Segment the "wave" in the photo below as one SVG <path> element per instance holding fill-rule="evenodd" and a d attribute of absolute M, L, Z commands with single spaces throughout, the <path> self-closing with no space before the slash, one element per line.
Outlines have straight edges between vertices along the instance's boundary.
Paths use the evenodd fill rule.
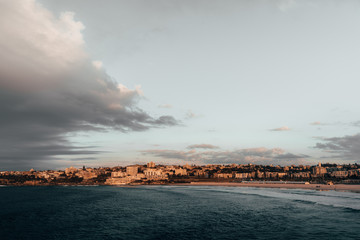
<path fill-rule="evenodd" d="M 224 192 L 236 194 L 240 194 L 255 195 L 264 197 L 277 198 L 293 201 L 305 203 L 310 203 L 333 207 L 350 209 L 360 211 L 360 194 L 351 192 L 322 191 L 318 191 L 302 189 L 280 189 L 258 188 L 250 187 L 246 188 L 220 187 L 214 186 L 209 187 L 205 187 L 197 189 L 199 191 L 211 191 Z"/>

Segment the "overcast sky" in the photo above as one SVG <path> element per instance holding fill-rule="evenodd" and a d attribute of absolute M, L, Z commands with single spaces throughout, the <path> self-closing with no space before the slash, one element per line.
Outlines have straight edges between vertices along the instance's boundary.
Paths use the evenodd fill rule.
<path fill-rule="evenodd" d="M 281 165 L 296 164 L 314 164 L 318 162 L 359 163 L 360 155 L 360 70 L 360 1 L 252 0 L 245 1 L 183 0 L 76 0 L 0 0 L 0 170 L 15 170 L 62 168 L 70 166 L 113 166 L 152 161 L 168 164 L 248 163 Z"/>

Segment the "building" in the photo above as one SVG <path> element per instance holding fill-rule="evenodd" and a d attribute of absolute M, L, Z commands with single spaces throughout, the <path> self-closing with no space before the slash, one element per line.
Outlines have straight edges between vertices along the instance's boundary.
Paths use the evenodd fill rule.
<path fill-rule="evenodd" d="M 282 178 L 288 175 L 287 173 L 283 172 L 279 172 L 278 175 L 279 178 Z"/>
<path fill-rule="evenodd" d="M 264 173 L 258 170 L 256 173 L 257 178 L 264 178 Z"/>
<path fill-rule="evenodd" d="M 193 172 L 194 174 L 194 176 L 206 178 L 209 178 L 209 174 L 203 170 L 197 170 Z"/>
<path fill-rule="evenodd" d="M 144 170 L 144 174 L 147 179 L 166 179 L 168 178 L 167 174 L 163 173 L 164 172 L 160 169 L 154 169 L 150 168 L 152 169 L 146 169 Z"/>
<path fill-rule="evenodd" d="M 298 173 L 293 173 L 291 174 L 293 178 L 310 178 L 310 172 L 296 172 Z"/>
<path fill-rule="evenodd" d="M 357 169 L 353 169 L 348 171 L 349 172 L 349 176 L 359 176 L 360 171 Z"/>
<path fill-rule="evenodd" d="M 75 173 L 78 171 L 77 169 L 71 166 L 71 167 L 65 169 L 65 173 L 66 175 L 70 174 Z"/>
<path fill-rule="evenodd" d="M 146 169 L 145 168 L 144 173 L 147 179 L 148 178 L 156 178 L 157 176 L 161 176 L 162 174 L 162 170 L 160 169 Z"/>
<path fill-rule="evenodd" d="M 181 175 L 182 176 L 187 175 L 187 170 L 182 168 L 179 168 L 175 169 L 175 175 Z"/>
<path fill-rule="evenodd" d="M 98 174 L 94 172 L 86 171 L 80 170 L 82 171 L 77 172 L 75 175 L 79 177 L 84 179 L 85 180 L 96 178 L 98 177 Z"/>
<path fill-rule="evenodd" d="M 137 175 L 138 171 L 138 166 L 130 166 L 126 167 L 126 173 L 131 176 L 133 176 Z"/>
<path fill-rule="evenodd" d="M 278 173 L 276 172 L 264 172 L 265 176 L 265 178 L 270 179 L 274 179 L 278 177 Z"/>
<path fill-rule="evenodd" d="M 333 172 L 329 174 L 333 177 L 340 178 L 344 178 L 348 177 L 349 174 L 348 171 L 333 171 Z"/>
<path fill-rule="evenodd" d="M 233 178 L 233 174 L 231 173 L 217 173 L 216 172 L 215 177 L 220 178 Z"/>
<path fill-rule="evenodd" d="M 314 167 L 313 170 L 313 174 L 316 176 L 322 176 L 327 173 L 327 169 L 321 166 L 321 163 L 319 163 L 318 166 Z"/>
<path fill-rule="evenodd" d="M 150 161 L 152 162 L 147 163 L 147 168 L 155 168 L 155 166 L 156 166 L 154 162 Z"/>
<path fill-rule="evenodd" d="M 113 172 L 111 173 L 111 177 L 116 178 L 121 178 L 127 176 L 127 173 L 125 172 L 120 171 L 118 172 Z"/>
<path fill-rule="evenodd" d="M 235 178 L 240 179 L 244 179 L 248 178 L 249 174 L 250 173 L 236 173 L 235 176 Z"/>

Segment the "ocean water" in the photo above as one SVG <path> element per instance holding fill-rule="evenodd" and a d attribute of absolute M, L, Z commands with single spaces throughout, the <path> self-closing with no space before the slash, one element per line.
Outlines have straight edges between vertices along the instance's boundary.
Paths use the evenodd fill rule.
<path fill-rule="evenodd" d="M 98 186 L 52 186 L 50 187 L 0 187 L 0 239 L 108 239 L 270 239 L 360 239 L 360 194 L 351 192 L 319 191 L 291 189 L 272 189 L 211 186 L 148 186 L 126 187 Z"/>

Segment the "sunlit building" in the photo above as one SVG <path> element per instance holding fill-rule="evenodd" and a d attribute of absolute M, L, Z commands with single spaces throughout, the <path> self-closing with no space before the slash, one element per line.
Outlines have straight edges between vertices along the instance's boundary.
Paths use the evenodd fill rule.
<path fill-rule="evenodd" d="M 150 161 L 152 162 L 147 163 L 147 167 L 150 168 L 155 168 L 155 166 L 156 166 L 154 162 Z"/>
<path fill-rule="evenodd" d="M 138 166 L 130 166 L 126 167 L 126 173 L 131 176 L 133 176 L 137 175 L 138 171 Z"/>
<path fill-rule="evenodd" d="M 187 170 L 182 168 L 178 168 L 176 169 L 175 170 L 175 175 L 179 175 L 184 176 L 182 175 L 187 175 Z"/>

